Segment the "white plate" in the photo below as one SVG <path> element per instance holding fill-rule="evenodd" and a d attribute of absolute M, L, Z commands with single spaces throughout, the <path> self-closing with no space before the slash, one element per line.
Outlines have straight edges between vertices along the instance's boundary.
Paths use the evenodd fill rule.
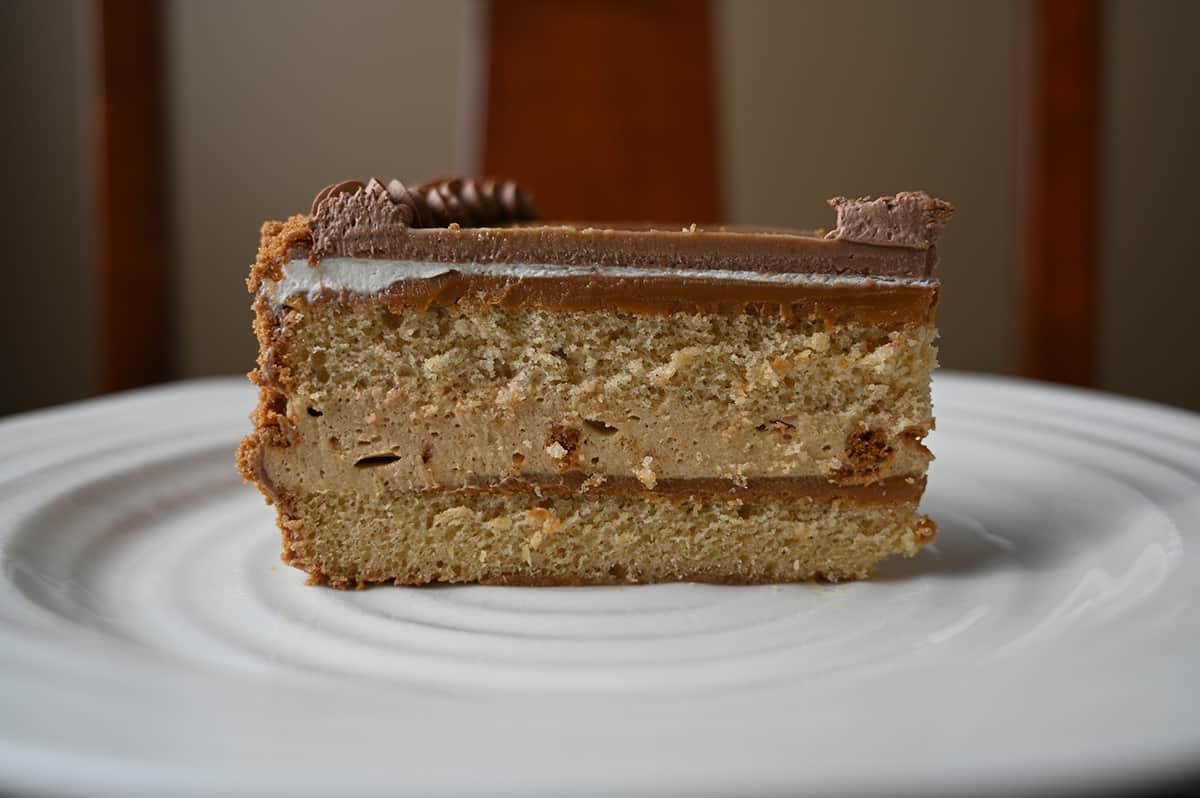
<path fill-rule="evenodd" d="M 0 791 L 140 795 L 581 794 L 910 793 L 1106 786 L 1183 771 L 1200 753 L 1200 417 L 1145 403 L 1009 380 L 941 374 L 934 385 L 938 427 L 925 509 L 942 525 L 939 539 L 915 559 L 888 561 L 872 581 L 855 584 L 731 587 L 684 584 L 606 588 L 447 587 L 346 592 L 304 586 L 304 576 L 280 563 L 272 511 L 234 472 L 233 452 L 254 397 L 241 380 L 206 381 L 138 392 L 10 419 L 0 429 Z"/>

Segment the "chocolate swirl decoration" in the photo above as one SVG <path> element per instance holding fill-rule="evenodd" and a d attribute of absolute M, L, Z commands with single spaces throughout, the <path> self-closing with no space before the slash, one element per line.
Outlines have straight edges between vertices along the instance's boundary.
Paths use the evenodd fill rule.
<path fill-rule="evenodd" d="M 374 204 L 385 195 L 393 205 L 393 219 L 410 228 L 447 227 L 454 223 L 462 227 L 490 227 L 537 219 L 530 195 L 511 180 L 473 179 L 454 177 L 429 181 L 410 187 L 398 180 L 392 180 L 385 186 L 374 177 L 365 184 L 356 180 L 344 181 L 326 186 L 315 196 L 310 214 L 316 218 L 333 205 L 340 205 L 360 195 L 365 204 Z"/>

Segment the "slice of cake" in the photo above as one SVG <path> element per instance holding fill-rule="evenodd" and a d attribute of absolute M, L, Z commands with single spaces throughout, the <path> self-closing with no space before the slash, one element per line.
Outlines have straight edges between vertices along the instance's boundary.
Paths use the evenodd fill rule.
<path fill-rule="evenodd" d="M 472 582 L 536 585 L 674 581 L 752 583 L 864 577 L 886 555 L 915 553 L 935 532 L 918 510 L 930 454 L 921 442 L 932 424 L 929 385 L 935 363 L 936 235 L 954 209 L 922 192 L 861 200 L 834 199 L 838 226 L 826 236 L 787 230 L 616 228 L 533 222 L 532 204 L 515 183 L 454 179 L 421 184 L 343 182 L 320 191 L 309 214 L 266 224 L 248 285 L 255 298 L 260 402 L 238 457 L 243 474 L 277 507 L 285 560 L 325 584 Z"/>

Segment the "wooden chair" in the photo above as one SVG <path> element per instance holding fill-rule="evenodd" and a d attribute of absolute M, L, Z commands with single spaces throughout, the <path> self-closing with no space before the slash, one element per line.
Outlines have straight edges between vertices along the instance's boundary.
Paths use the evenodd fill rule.
<path fill-rule="evenodd" d="M 544 213 L 562 218 L 606 220 L 720 221 L 722 213 L 713 59 L 711 4 L 686 0 L 654 0 L 568 3 L 549 0 L 492 0 L 488 14 L 489 63 L 484 153 L 485 172 L 519 175 L 534 188 Z M 1096 0 L 1038 0 L 1032 5 L 1026 140 L 1030 148 L 1020 245 L 1022 372 L 1030 377 L 1084 385 L 1092 383 L 1095 373 L 1097 284 L 1096 250 L 1099 9 Z M 101 66 L 96 87 L 100 235 L 97 265 L 102 389 L 119 390 L 172 378 L 168 301 L 162 35 L 160 0 L 95 0 Z M 675 98 L 669 113 L 663 113 L 662 97 Z"/>
<path fill-rule="evenodd" d="M 96 296 L 99 302 L 99 390 L 109 392 L 163 381 L 172 378 L 169 304 L 166 162 L 165 90 L 163 76 L 163 5 L 157 0 L 97 0 L 94 14 L 97 31 L 98 70 L 93 88 L 97 198 Z"/>

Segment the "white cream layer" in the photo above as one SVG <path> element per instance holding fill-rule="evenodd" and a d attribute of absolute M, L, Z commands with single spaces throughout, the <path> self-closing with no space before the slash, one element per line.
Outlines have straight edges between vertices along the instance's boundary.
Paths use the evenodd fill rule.
<path fill-rule="evenodd" d="M 457 263 L 349 258 L 327 258 L 312 267 L 306 259 L 295 259 L 285 264 L 281 281 L 265 281 L 262 290 L 277 305 L 289 298 L 301 295 L 312 301 L 323 290 L 363 295 L 380 293 L 399 281 L 431 279 L 450 273 L 518 278 L 551 278 L 594 276 L 646 278 L 684 278 L 782 285 L 821 285 L 877 283 L 889 284 L 932 285 L 938 281 L 930 279 L 863 276 L 819 275 L 804 273 L 772 273 L 705 269 L 655 268 L 509 263 Z"/>

